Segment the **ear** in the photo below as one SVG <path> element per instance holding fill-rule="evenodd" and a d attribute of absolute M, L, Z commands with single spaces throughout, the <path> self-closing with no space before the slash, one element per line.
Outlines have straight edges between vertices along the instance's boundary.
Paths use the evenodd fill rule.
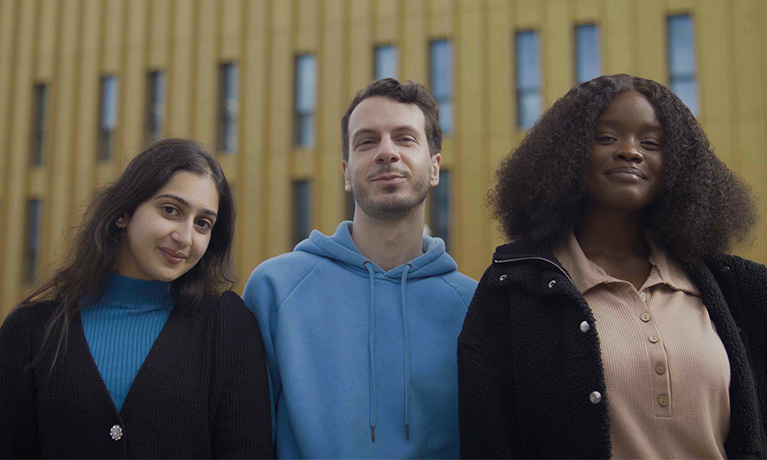
<path fill-rule="evenodd" d="M 124 213 L 116 219 L 115 224 L 118 228 L 122 229 L 126 228 L 130 219 L 130 216 L 126 213 Z"/>
<path fill-rule="evenodd" d="M 350 174 L 348 170 L 348 166 L 346 161 L 342 161 L 342 168 L 344 176 L 344 187 L 345 191 L 350 192 L 352 191 L 351 185 Z"/>
<path fill-rule="evenodd" d="M 441 160 L 441 154 L 437 153 L 431 157 L 432 168 L 430 178 L 430 186 L 433 187 L 437 186 L 439 183 L 439 176 Z"/>

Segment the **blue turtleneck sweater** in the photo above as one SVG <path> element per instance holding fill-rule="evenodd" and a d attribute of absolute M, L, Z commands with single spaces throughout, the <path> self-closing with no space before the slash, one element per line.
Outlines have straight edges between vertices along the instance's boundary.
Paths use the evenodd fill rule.
<path fill-rule="evenodd" d="M 170 314 L 175 304 L 175 298 L 170 292 L 170 282 L 144 281 L 110 274 L 104 294 L 97 303 L 82 309 L 80 313 L 86 340 L 100 373 L 116 407 L 119 412 L 137 374 Z"/>

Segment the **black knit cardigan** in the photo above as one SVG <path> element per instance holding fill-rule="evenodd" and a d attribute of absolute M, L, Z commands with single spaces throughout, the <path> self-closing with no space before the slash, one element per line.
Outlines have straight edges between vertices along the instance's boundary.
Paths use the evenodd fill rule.
<path fill-rule="evenodd" d="M 196 309 L 174 309 L 130 388 L 121 411 L 117 412 L 88 347 L 79 315 L 73 318 L 65 351 L 49 376 L 52 349 L 32 367 L 27 367 L 39 349 L 43 332 L 55 306 L 51 301 L 15 309 L 0 328 L 0 458 L 252 458 L 273 456 L 268 382 L 262 343 L 257 321 L 234 292 L 226 292 L 222 296 L 203 301 Z"/>
<path fill-rule="evenodd" d="M 497 247 L 493 262 L 480 281 L 458 340 L 459 420 L 462 458 L 610 458 L 609 389 L 606 389 L 598 335 L 593 316 L 585 300 L 550 250 L 518 243 Z M 727 352 L 731 365 L 730 404 L 730 432 L 724 446 L 730 458 L 763 458 L 765 454 L 765 426 L 767 416 L 767 267 L 735 256 L 720 256 L 687 271 L 698 290 Z M 594 390 L 604 395 L 598 403 L 592 403 L 589 396 Z M 591 327 L 584 333 L 579 325 L 586 320 Z"/>

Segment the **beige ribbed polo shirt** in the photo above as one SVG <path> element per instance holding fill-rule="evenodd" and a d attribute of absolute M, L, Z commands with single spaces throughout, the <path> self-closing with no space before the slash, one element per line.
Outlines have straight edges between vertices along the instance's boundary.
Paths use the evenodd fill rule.
<path fill-rule="evenodd" d="M 727 354 L 696 288 L 680 267 L 666 256 L 665 252 L 651 245 L 650 262 L 652 266 L 649 277 L 639 291 L 629 282 L 612 277 L 586 257 L 573 233 L 553 253 L 567 270 L 593 312 L 601 346 L 610 416 L 613 458 L 725 458 L 724 444 L 729 432 L 729 399 L 730 369 Z"/>

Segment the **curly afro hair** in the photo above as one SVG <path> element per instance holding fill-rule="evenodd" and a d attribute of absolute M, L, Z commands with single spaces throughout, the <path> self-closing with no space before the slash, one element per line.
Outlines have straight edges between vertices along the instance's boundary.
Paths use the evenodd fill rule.
<path fill-rule="evenodd" d="M 656 203 L 644 210 L 643 219 L 650 238 L 659 244 L 685 265 L 693 264 L 708 256 L 728 252 L 732 246 L 747 241 L 757 219 L 756 205 L 751 190 L 715 155 L 707 137 L 696 119 L 680 99 L 664 86 L 651 80 L 621 74 L 599 77 L 575 87 L 554 103 L 528 132 L 520 144 L 501 164 L 495 175 L 495 188 L 489 193 L 489 202 L 506 236 L 511 240 L 524 239 L 536 244 L 554 245 L 577 227 L 583 214 L 585 199 L 585 179 L 590 160 L 594 128 L 601 113 L 620 92 L 634 90 L 646 96 L 653 106 L 664 131 L 665 141 L 663 152 L 664 175 L 661 194 Z"/>

